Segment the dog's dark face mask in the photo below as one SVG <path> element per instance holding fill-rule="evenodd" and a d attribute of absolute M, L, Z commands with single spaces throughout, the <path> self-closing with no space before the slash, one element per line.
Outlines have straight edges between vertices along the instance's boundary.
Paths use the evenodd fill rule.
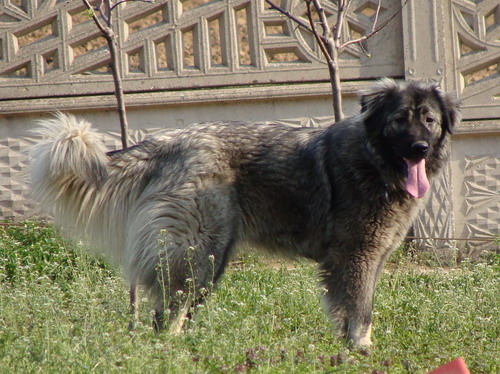
<path fill-rule="evenodd" d="M 434 146 L 436 146 L 442 131 L 440 114 L 439 109 L 434 101 L 427 98 L 416 97 L 412 95 L 405 95 L 397 110 L 387 116 L 387 121 L 382 131 L 382 135 L 387 143 L 391 145 L 395 153 L 400 160 L 404 161 L 404 165 L 403 169 L 406 173 L 406 189 L 409 194 L 415 197 L 419 198 L 424 196 L 430 187 L 426 170 L 426 159 L 433 151 Z"/>
<path fill-rule="evenodd" d="M 424 86 L 416 84 L 409 84 L 406 88 L 401 88 L 392 81 L 382 81 L 381 91 L 369 93 L 361 98 L 362 112 L 366 113 L 364 122 L 368 133 L 380 145 L 380 149 L 386 156 L 386 160 L 391 160 L 394 167 L 400 170 L 405 178 L 405 186 L 408 193 L 417 198 L 423 197 L 430 188 L 426 167 L 426 161 L 436 148 L 443 140 L 447 132 L 451 132 L 452 124 L 443 102 L 443 94 L 434 86 Z"/>

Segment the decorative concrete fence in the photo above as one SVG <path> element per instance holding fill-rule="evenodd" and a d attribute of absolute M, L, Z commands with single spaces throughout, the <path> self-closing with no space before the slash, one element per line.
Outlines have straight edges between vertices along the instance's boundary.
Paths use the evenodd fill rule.
<path fill-rule="evenodd" d="M 136 142 L 158 129 L 184 126 L 189 123 L 212 120 L 279 121 L 295 126 L 320 126 L 331 122 L 330 88 L 326 66 L 312 36 L 275 11 L 269 9 L 263 0 L 160 0 L 153 3 L 127 2 L 116 8 L 115 27 L 119 35 L 120 58 L 132 137 Z M 377 22 L 392 19 L 384 29 L 362 46 L 350 45 L 341 56 L 345 111 L 349 115 L 359 111 L 355 93 L 381 76 L 432 81 L 461 99 L 464 120 L 453 137 L 452 157 L 439 184 L 435 186 L 427 207 L 414 226 L 412 235 L 418 247 L 452 251 L 460 247 L 460 256 L 478 257 L 482 251 L 499 251 L 500 219 L 500 8 L 497 0 L 406 1 L 386 0 L 382 2 Z M 118 125 L 107 48 L 95 25 L 86 17 L 82 1 L 29 0 L 0 0 L 0 218 L 19 220 L 33 215 L 32 206 L 26 196 L 26 149 L 36 140 L 30 133 L 37 119 L 48 116 L 55 110 L 66 110 L 88 119 L 103 131 L 111 150 L 119 145 Z M 346 37 L 354 38 L 370 30 L 373 24 L 378 1 L 354 0 L 345 23 Z M 305 6 L 302 0 L 282 0 L 276 2 L 295 15 L 304 16 Z M 326 2 L 327 15 L 335 18 L 336 10 L 332 2 Z"/>

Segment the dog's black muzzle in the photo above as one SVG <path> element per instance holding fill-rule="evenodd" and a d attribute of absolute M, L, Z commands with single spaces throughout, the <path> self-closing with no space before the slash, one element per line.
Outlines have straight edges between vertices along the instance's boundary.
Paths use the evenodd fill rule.
<path fill-rule="evenodd" d="M 417 160 L 421 159 L 426 158 L 429 152 L 430 148 L 429 144 L 425 141 L 417 141 L 412 144 L 410 148 L 411 152 L 411 157 L 409 157 L 409 158 Z"/>

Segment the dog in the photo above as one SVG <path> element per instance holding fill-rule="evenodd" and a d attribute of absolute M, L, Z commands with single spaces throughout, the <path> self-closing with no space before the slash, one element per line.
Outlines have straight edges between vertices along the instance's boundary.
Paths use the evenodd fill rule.
<path fill-rule="evenodd" d="M 425 201 L 430 185 L 448 158 L 452 130 L 460 121 L 459 102 L 433 84 L 401 83 L 385 78 L 360 95 L 361 111 L 356 115 L 323 128 L 294 128 L 286 126 L 235 122 L 218 122 L 199 124 L 163 133 L 124 150 L 107 152 L 98 133 L 86 122 L 68 114 L 57 113 L 53 118 L 41 120 L 37 134 L 44 139 L 33 147 L 31 154 L 32 195 L 44 212 L 50 214 L 66 235 L 86 240 L 120 266 L 131 285 L 131 305 L 137 314 L 137 291 L 139 286 L 151 291 L 155 299 L 153 323 L 156 330 L 167 326 L 179 328 L 205 298 L 211 285 L 219 281 L 238 243 L 245 243 L 290 257 L 303 257 L 317 261 L 323 287 L 326 308 L 343 336 L 356 347 L 368 348 L 371 343 L 373 297 L 376 285 L 387 258 L 398 247 Z"/>

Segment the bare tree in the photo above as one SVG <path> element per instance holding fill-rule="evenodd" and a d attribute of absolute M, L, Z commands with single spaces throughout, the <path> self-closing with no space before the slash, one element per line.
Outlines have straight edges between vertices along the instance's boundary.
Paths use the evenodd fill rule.
<path fill-rule="evenodd" d="M 117 1 L 105 0 L 101 0 L 93 7 L 88 0 L 82 0 L 88 11 L 89 16 L 94 22 L 103 35 L 107 42 L 111 57 L 110 68 L 112 72 L 114 83 L 120 122 L 122 147 L 126 149 L 129 145 L 128 130 L 128 125 L 121 72 L 122 72 L 119 51 L 118 36 L 113 27 L 113 11 L 121 4 L 127 2 L 127 0 Z M 152 0 L 138 0 L 145 2 L 152 2 Z"/>
<path fill-rule="evenodd" d="M 378 24 L 382 1 L 378 0 L 374 16 L 371 30 L 367 33 L 356 39 L 349 39 L 345 37 L 345 32 L 344 27 L 346 15 L 353 0 L 329 0 L 337 5 L 337 15 L 335 20 L 330 24 L 322 4 L 325 0 L 304 0 L 307 8 L 307 22 L 278 6 L 271 0 L 265 0 L 272 8 L 283 14 L 295 22 L 300 27 L 312 33 L 320 49 L 326 60 L 328 66 L 332 90 L 334 115 L 336 122 L 344 118 L 342 107 L 342 96 L 339 63 L 339 56 L 347 46 L 354 44 L 359 44 L 359 45 L 375 35 L 394 19 L 401 11 L 408 1 L 406 0 L 398 11 L 397 11 L 383 23 L 379 25 Z M 318 19 L 314 20 L 314 13 L 316 13 Z M 317 28 L 317 23 L 321 28 L 321 33 Z"/>

